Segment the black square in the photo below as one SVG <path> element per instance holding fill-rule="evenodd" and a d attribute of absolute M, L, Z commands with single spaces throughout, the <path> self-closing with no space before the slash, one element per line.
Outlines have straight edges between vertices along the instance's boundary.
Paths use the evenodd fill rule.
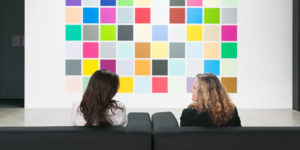
<path fill-rule="evenodd" d="M 152 75 L 168 75 L 168 60 L 152 60 Z"/>

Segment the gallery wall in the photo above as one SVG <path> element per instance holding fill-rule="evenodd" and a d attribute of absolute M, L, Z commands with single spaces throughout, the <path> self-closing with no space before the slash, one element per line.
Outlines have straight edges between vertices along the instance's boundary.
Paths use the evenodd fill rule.
<path fill-rule="evenodd" d="M 238 81 L 236 94 L 230 94 L 233 101 L 239 108 L 292 108 L 292 0 L 238 0 L 238 44 L 237 73 Z M 65 65 L 65 47 L 65 1 L 59 0 L 29 0 L 25 2 L 25 108 L 70 108 L 73 101 L 80 101 L 83 93 L 67 93 L 65 87 L 66 80 L 65 75 L 66 70 Z M 182 108 L 187 106 L 191 101 L 191 94 L 181 93 L 136 93 L 132 94 L 120 93 L 115 98 L 126 104 L 127 108 Z"/>

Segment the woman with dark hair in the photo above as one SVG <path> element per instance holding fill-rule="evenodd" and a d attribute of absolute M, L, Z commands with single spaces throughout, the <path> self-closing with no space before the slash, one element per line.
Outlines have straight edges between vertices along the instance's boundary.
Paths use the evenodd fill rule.
<path fill-rule="evenodd" d="M 199 126 L 212 127 L 235 126 L 241 126 L 241 122 L 236 108 L 234 104 L 231 101 L 225 89 L 219 80 L 215 75 L 211 74 L 198 74 L 195 79 L 193 87 L 191 89 L 193 95 L 192 96 L 193 103 L 189 105 L 188 108 L 183 110 L 181 117 L 181 126 Z"/>
<path fill-rule="evenodd" d="M 113 99 L 118 90 L 119 86 L 119 79 L 118 75 L 106 70 L 97 70 L 91 77 L 88 84 L 85 92 L 84 92 L 82 100 L 80 104 L 73 103 L 72 112 L 72 125 L 77 126 L 115 126 L 117 125 L 126 126 L 127 124 L 126 110 L 123 104 Z"/>

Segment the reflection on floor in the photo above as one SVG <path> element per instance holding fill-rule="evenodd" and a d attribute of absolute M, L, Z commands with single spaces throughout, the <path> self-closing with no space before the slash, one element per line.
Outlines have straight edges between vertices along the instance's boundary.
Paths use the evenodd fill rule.
<path fill-rule="evenodd" d="M 0 108 L 0 126 L 71 126 L 71 109 L 34 109 L 12 108 Z M 239 109 L 238 111 L 242 122 L 242 126 L 300 126 L 300 112 L 295 111 L 290 109 Z M 147 112 L 151 115 L 156 112 L 164 112 L 169 111 L 174 113 L 179 122 L 180 114 L 181 116 L 182 109 L 128 109 L 127 112 Z"/>

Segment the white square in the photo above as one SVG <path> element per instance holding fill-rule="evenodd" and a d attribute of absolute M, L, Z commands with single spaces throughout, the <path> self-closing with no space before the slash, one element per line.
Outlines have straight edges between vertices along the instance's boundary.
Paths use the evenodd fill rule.
<path fill-rule="evenodd" d="M 100 4 L 99 5 L 99 0 L 82 0 L 82 6 L 99 6 Z"/>
<path fill-rule="evenodd" d="M 168 92 L 171 93 L 186 93 L 186 81 L 185 77 L 169 77 L 168 82 Z"/>
<path fill-rule="evenodd" d="M 151 23 L 154 24 L 163 25 L 167 25 L 169 22 L 169 8 L 157 8 L 155 7 L 151 9 Z"/>
<path fill-rule="evenodd" d="M 188 76 L 195 77 L 197 74 L 202 73 L 203 73 L 204 68 L 203 65 L 203 60 L 196 59 L 198 60 L 187 60 L 186 65 L 186 75 Z"/>
<path fill-rule="evenodd" d="M 185 42 L 186 36 L 186 29 L 185 25 L 180 25 L 182 24 L 178 25 L 176 24 L 172 24 L 170 25 L 169 26 L 169 32 L 168 30 L 169 38 L 168 36 L 169 40 L 169 41 L 174 42 Z"/>
<path fill-rule="evenodd" d="M 152 0 L 152 7 L 169 7 L 169 0 Z"/>
<path fill-rule="evenodd" d="M 221 3 L 221 0 L 203 0 L 203 7 L 220 7 Z"/>
<path fill-rule="evenodd" d="M 152 30 L 151 25 L 144 24 L 136 25 L 138 24 L 134 25 L 134 41 L 139 42 L 150 42 L 152 39 Z"/>

